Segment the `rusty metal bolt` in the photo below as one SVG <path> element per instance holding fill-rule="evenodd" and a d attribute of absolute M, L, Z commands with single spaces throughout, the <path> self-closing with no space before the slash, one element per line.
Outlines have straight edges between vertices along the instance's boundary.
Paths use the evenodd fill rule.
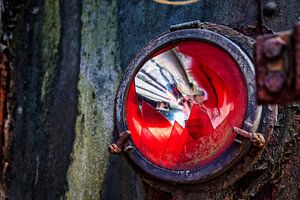
<path fill-rule="evenodd" d="M 108 146 L 108 149 L 109 153 L 114 154 L 121 154 L 123 150 L 126 152 L 130 151 L 133 148 L 131 147 L 125 147 L 125 146 L 127 143 L 129 135 L 131 134 L 130 131 L 126 130 L 128 131 L 121 132 L 119 135 L 119 137 L 117 141 L 115 142 L 117 143 L 113 143 Z"/>
<path fill-rule="evenodd" d="M 265 76 L 264 81 L 264 85 L 268 92 L 272 93 L 276 93 L 280 92 L 283 88 L 285 81 L 285 76 L 283 72 L 270 72 Z"/>
<path fill-rule="evenodd" d="M 114 144 L 109 145 L 108 149 L 109 153 L 114 154 L 119 154 L 123 151 L 122 150 L 120 147 L 113 143 Z"/>
<path fill-rule="evenodd" d="M 266 143 L 266 141 L 264 137 L 261 133 L 252 133 L 244 130 L 237 127 L 233 127 L 233 131 L 245 138 L 249 139 L 252 144 L 258 147 L 263 147 Z"/>
<path fill-rule="evenodd" d="M 274 2 L 269 2 L 264 6 L 263 11 L 264 15 L 268 17 L 270 17 L 276 13 L 278 7 L 276 3 Z"/>
<path fill-rule="evenodd" d="M 276 58 L 282 54 L 280 53 L 282 53 L 286 43 L 279 37 L 274 37 L 265 41 L 263 45 L 263 50 L 264 54 L 267 58 L 272 59 Z"/>

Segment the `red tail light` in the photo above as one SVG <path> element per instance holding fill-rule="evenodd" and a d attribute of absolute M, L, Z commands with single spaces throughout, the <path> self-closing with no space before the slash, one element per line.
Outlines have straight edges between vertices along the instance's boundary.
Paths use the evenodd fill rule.
<path fill-rule="evenodd" d="M 207 42 L 192 40 L 174 43 L 161 49 L 142 64 L 130 86 L 126 101 L 126 119 L 128 128 L 131 132 L 134 144 L 144 157 L 159 167 L 178 170 L 189 170 L 198 168 L 212 161 L 222 154 L 232 143 L 236 136 L 231 127 L 241 127 L 244 121 L 247 105 L 247 89 L 243 74 L 235 61 L 226 51 Z"/>

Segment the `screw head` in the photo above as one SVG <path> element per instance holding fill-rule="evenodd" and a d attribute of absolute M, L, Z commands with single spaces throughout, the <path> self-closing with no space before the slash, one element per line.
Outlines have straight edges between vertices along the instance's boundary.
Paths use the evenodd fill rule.
<path fill-rule="evenodd" d="M 263 11 L 264 15 L 270 17 L 276 13 L 278 7 L 276 3 L 274 2 L 270 2 L 268 3 L 264 6 Z"/>

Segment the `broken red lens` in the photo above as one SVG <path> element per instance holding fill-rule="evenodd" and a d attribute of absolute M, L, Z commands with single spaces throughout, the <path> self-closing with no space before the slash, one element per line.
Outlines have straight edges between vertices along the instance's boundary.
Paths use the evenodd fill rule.
<path fill-rule="evenodd" d="M 247 90 L 243 75 L 239 67 L 232 57 L 222 49 L 209 43 L 198 41 L 183 41 L 168 46 L 153 54 L 151 58 L 144 63 L 137 73 L 129 88 L 126 103 L 126 119 L 128 128 L 131 132 L 133 142 L 142 155 L 151 162 L 160 167 L 177 170 L 189 170 L 198 168 L 211 162 L 227 150 L 236 136 L 231 127 L 242 127 L 246 111 L 247 97 Z"/>

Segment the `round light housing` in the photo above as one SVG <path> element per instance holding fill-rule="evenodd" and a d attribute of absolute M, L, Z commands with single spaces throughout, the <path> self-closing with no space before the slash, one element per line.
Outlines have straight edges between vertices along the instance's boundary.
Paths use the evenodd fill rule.
<path fill-rule="evenodd" d="M 146 179 L 150 177 L 173 183 L 191 183 L 202 182 L 213 178 L 235 165 L 251 149 L 251 143 L 240 138 L 243 145 L 234 141 L 237 136 L 232 130 L 233 126 L 242 128 L 247 131 L 256 131 L 261 112 L 257 106 L 255 97 L 254 70 L 251 60 L 245 52 L 235 43 L 226 37 L 213 31 L 201 29 L 184 29 L 167 33 L 152 41 L 141 50 L 128 66 L 121 82 L 116 99 L 116 119 L 119 132 L 130 130 L 131 134 L 128 144 L 134 148 L 125 155 L 134 168 Z"/>

